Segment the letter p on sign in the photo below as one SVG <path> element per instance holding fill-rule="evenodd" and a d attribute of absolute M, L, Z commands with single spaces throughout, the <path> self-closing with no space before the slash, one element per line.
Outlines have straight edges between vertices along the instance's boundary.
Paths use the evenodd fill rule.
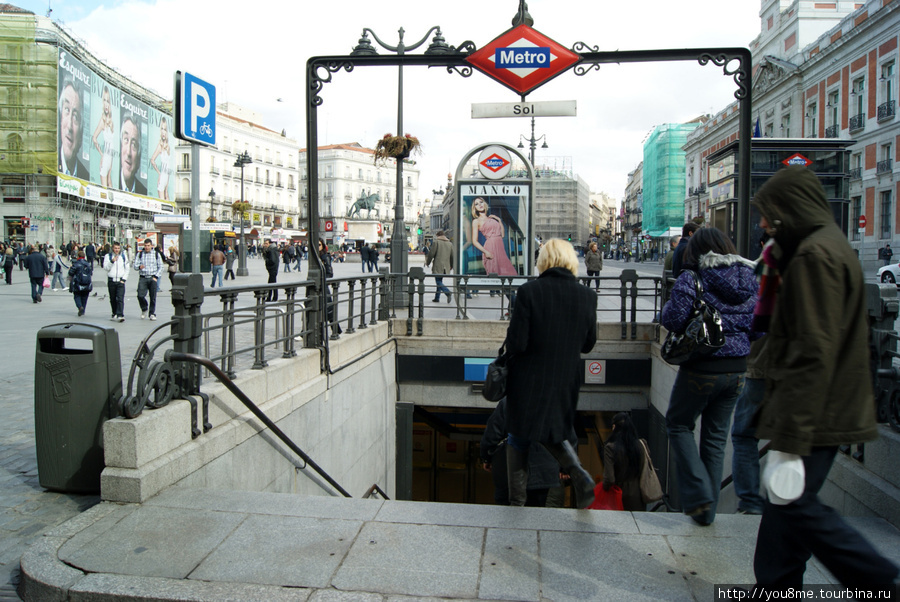
<path fill-rule="evenodd" d="M 208 92 L 205 88 L 196 81 L 190 81 L 189 86 L 190 109 L 191 123 L 190 128 L 192 132 L 198 132 L 198 121 L 209 116 L 210 110 L 210 100 Z"/>

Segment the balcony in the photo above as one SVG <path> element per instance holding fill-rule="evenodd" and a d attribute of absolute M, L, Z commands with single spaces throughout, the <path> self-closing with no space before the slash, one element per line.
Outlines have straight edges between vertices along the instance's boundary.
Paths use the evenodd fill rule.
<path fill-rule="evenodd" d="M 175 169 L 179 173 L 189 173 L 191 172 L 191 168 L 189 164 L 182 164 Z"/>
<path fill-rule="evenodd" d="M 877 120 L 879 123 L 893 118 L 895 114 L 895 100 L 890 100 L 878 106 L 877 111 Z"/>
<path fill-rule="evenodd" d="M 215 175 L 219 175 L 220 173 L 219 169 L 215 167 L 211 167 L 210 170 L 210 174 Z"/>
<path fill-rule="evenodd" d="M 865 124 L 866 117 L 864 112 L 859 114 L 851 117 L 849 121 L 849 129 L 851 132 L 863 129 Z"/>
<path fill-rule="evenodd" d="M 283 184 L 279 182 L 280 183 L 276 183 L 275 186 L 276 189 L 282 189 L 284 188 Z"/>
<path fill-rule="evenodd" d="M 849 173 L 850 173 L 850 179 L 853 180 L 857 180 L 861 179 L 862 173 L 862 167 L 855 167 L 857 168 L 852 168 Z"/>
<path fill-rule="evenodd" d="M 265 185 L 268 186 L 273 186 L 274 184 L 275 183 L 271 180 L 267 179 L 265 181 Z"/>
<path fill-rule="evenodd" d="M 232 174 L 231 170 L 227 169 L 225 169 L 222 174 L 224 178 L 229 178 L 229 180 L 232 176 Z"/>
<path fill-rule="evenodd" d="M 256 184 L 263 184 L 263 180 L 261 178 L 257 177 L 253 180 Z"/>
<path fill-rule="evenodd" d="M 839 127 L 836 123 L 835 125 L 828 126 L 825 130 L 825 138 L 839 138 Z"/>
<path fill-rule="evenodd" d="M 290 191 L 295 191 L 296 189 L 297 188 L 293 185 L 291 185 L 289 184 L 287 188 Z"/>
<path fill-rule="evenodd" d="M 879 161 L 876 165 L 876 173 L 880 175 L 881 174 L 889 173 L 892 169 L 892 159 L 884 159 L 886 160 Z"/>

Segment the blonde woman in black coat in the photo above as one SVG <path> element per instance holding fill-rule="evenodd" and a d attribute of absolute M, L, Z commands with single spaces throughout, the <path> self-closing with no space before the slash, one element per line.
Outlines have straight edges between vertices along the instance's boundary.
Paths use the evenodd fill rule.
<path fill-rule="evenodd" d="M 577 506 L 584 509 L 593 502 L 594 479 L 579 463 L 576 451 L 568 441 L 574 434 L 574 420 L 583 371 L 580 353 L 588 353 L 596 342 L 597 293 L 577 282 L 578 260 L 571 243 L 554 238 L 542 246 L 536 266 L 541 276 L 519 288 L 505 343 L 510 360 L 507 388 L 507 422 L 508 434 L 507 457 L 510 505 L 525 504 L 528 476 L 528 446 L 533 442 L 542 444 L 555 458 L 570 477 L 575 488 Z"/>

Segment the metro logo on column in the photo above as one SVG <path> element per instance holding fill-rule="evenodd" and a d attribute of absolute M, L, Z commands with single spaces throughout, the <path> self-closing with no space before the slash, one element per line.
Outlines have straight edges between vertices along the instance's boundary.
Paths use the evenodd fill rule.
<path fill-rule="evenodd" d="M 481 71 L 519 94 L 525 95 L 568 69 L 580 61 L 580 56 L 526 25 L 521 25 L 500 36 L 468 57 L 467 61 Z"/>

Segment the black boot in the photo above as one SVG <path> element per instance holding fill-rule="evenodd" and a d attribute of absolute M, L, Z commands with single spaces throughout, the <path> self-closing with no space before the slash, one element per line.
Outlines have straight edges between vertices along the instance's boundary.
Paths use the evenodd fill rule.
<path fill-rule="evenodd" d="M 524 506 L 526 501 L 527 494 L 528 472 L 528 453 L 523 453 L 515 449 L 507 442 L 506 446 L 507 470 L 507 474 L 509 498 L 509 505 L 514 506 Z"/>
<path fill-rule="evenodd" d="M 577 508 L 584 509 L 593 504 L 595 482 L 591 476 L 581 465 L 575 450 L 567 440 L 557 444 L 544 443 L 542 444 L 558 462 L 563 471 L 570 475 L 575 493 Z"/>

